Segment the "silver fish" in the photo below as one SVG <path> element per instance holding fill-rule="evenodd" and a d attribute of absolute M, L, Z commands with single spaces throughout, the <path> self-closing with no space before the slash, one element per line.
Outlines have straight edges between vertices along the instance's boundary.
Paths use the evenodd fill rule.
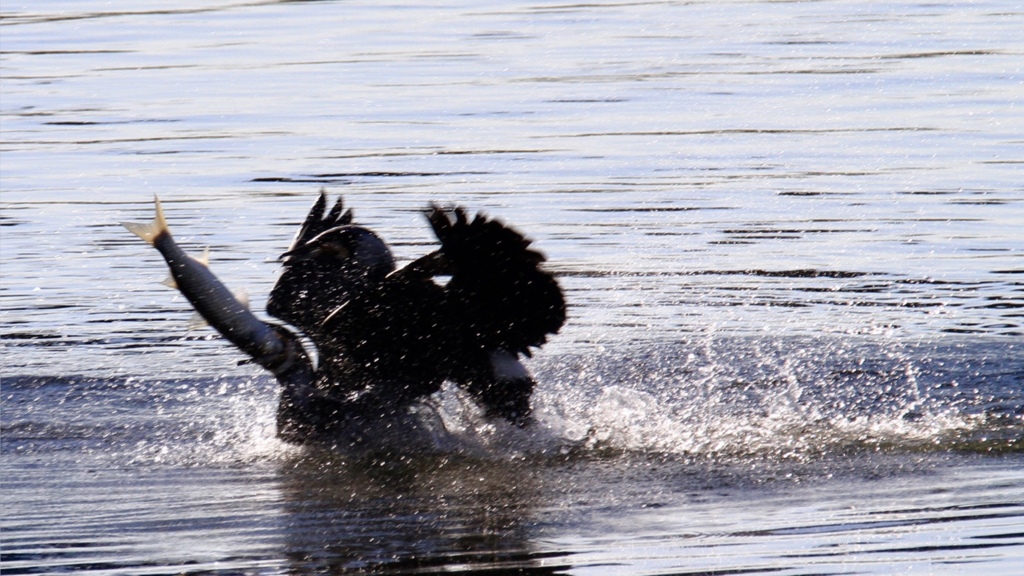
<path fill-rule="evenodd" d="M 167 283 L 181 292 L 205 321 L 217 330 L 233 344 L 280 378 L 284 369 L 292 370 L 294 361 L 308 361 L 297 338 L 285 329 L 267 324 L 256 317 L 209 269 L 204 261 L 190 256 L 176 244 L 168 228 L 159 199 L 155 198 L 156 215 L 153 221 L 148 223 L 122 222 L 123 226 L 157 249 L 162 255 L 169 266 L 171 277 Z M 313 377 L 304 375 L 300 379 L 310 382 Z"/>

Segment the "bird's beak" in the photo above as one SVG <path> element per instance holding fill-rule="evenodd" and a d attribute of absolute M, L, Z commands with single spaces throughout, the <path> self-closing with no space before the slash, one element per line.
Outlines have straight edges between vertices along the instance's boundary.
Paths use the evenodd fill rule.
<path fill-rule="evenodd" d="M 342 244 L 331 242 L 325 243 L 308 243 L 283 253 L 278 260 L 283 263 L 298 262 L 314 259 L 324 255 L 328 255 L 334 258 L 339 258 L 346 259 L 351 257 L 351 251 Z"/>
<path fill-rule="evenodd" d="M 284 263 L 308 260 L 314 258 L 318 251 L 316 247 L 312 248 L 312 249 L 305 245 L 288 251 L 280 255 L 278 259 L 278 262 Z"/>

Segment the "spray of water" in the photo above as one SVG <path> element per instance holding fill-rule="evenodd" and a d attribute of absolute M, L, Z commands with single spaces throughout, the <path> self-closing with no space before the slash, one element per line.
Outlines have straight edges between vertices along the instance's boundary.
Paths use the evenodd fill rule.
<path fill-rule="evenodd" d="M 492 459 L 577 455 L 602 457 L 622 453 L 680 458 L 801 461 L 844 454 L 884 451 L 936 452 L 950 449 L 983 452 L 1020 450 L 1024 427 L 1024 401 L 1019 372 L 1007 371 L 1004 357 L 997 372 L 988 371 L 975 350 L 953 345 L 903 346 L 812 340 L 734 340 L 709 338 L 692 343 L 656 344 L 613 353 L 549 356 L 531 366 L 541 384 L 534 399 L 536 424 L 525 430 L 486 417 L 458 387 L 448 386 L 409 415 L 433 452 Z M 221 378 L 134 384 L 138 403 L 145 403 L 155 421 L 157 428 L 137 435 L 133 458 L 154 463 L 240 463 L 288 457 L 303 449 L 280 442 L 275 435 L 276 385 L 261 374 L 249 379 Z M 400 454 L 411 446 L 399 433 L 394 441 L 373 448 Z"/>

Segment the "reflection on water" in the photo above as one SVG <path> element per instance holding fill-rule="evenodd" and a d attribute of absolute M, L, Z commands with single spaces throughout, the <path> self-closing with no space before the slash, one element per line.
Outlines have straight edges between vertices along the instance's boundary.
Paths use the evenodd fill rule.
<path fill-rule="evenodd" d="M 1020 556 L 1020 454 L 1023 359 L 1013 342 L 892 349 L 850 341 L 840 350 L 829 336 L 816 340 L 735 339 L 678 345 L 655 343 L 600 356 L 563 354 L 540 358 L 533 368 L 544 386 L 537 399 L 538 429 L 525 433 L 483 422 L 455 389 L 449 389 L 432 405 L 445 422 L 442 450 L 351 456 L 328 448 L 290 448 L 273 437 L 275 386 L 270 379 L 113 380 L 5 378 L 4 437 L 5 574 L 77 568 L 136 573 L 152 568 L 192 571 L 313 572 L 514 569 L 536 574 L 617 566 L 628 572 L 731 570 L 842 573 L 849 567 L 984 562 L 1010 570 Z"/>
<path fill-rule="evenodd" d="M 563 572 L 588 573 L 1014 573 L 1023 556 L 1020 460 L 1024 412 L 1021 147 L 1020 60 L 1023 13 L 998 1 L 957 5 L 835 2 L 649 3 L 446 5 L 198 0 L 124 7 L 77 1 L 0 7 L 2 65 L 0 206 L 3 517 L 3 573 L 108 573 Z M 405 262 L 429 250 L 433 239 L 419 212 L 429 201 L 460 203 L 504 219 L 530 233 L 569 293 L 570 324 L 530 365 L 542 383 L 536 401 L 542 427 L 526 435 L 486 423 L 451 389 L 427 406 L 446 423 L 436 453 L 364 457 L 287 447 L 273 437 L 275 386 L 211 333 L 186 330 L 188 303 L 160 286 L 164 264 L 116 223 L 149 219 L 153 193 L 161 195 L 175 236 L 191 251 L 211 247 L 213 269 L 262 311 L 282 253 L 320 185 L 345 196 L 360 222 L 380 232 Z"/>
<path fill-rule="evenodd" d="M 479 461 L 456 456 L 383 462 L 350 460 L 336 454 L 309 454 L 283 459 L 279 464 L 249 463 L 243 469 L 162 467 L 126 470 L 97 467 L 69 477 L 37 479 L 30 488 L 14 482 L 2 497 L 13 513 L 5 514 L 4 573 L 86 571 L 128 573 L 243 573 L 430 572 L 456 569 L 478 574 L 509 570 L 532 574 L 603 571 L 638 573 L 713 573 L 727 567 L 735 573 L 846 573 L 852 565 L 885 573 L 894 567 L 927 565 L 944 573 L 983 562 L 998 573 L 1012 574 L 1021 545 L 1020 466 L 953 457 L 862 456 L 824 466 L 750 462 L 732 467 L 704 462 L 677 462 L 644 457 L 512 462 Z M 15 503 L 9 490 L 17 490 L 24 501 Z M 56 515 L 65 518 L 56 524 L 44 522 Z"/>
<path fill-rule="evenodd" d="M 321 454 L 299 460 L 282 471 L 283 507 L 291 522 L 286 541 L 289 561 L 296 572 L 386 568 L 396 570 L 525 567 L 532 573 L 544 573 L 542 560 L 566 553 L 540 553 L 532 542 L 538 503 L 544 506 L 547 492 L 540 488 L 544 469 L 514 462 L 464 460 L 457 456 L 393 461 L 339 461 L 337 454 Z"/>

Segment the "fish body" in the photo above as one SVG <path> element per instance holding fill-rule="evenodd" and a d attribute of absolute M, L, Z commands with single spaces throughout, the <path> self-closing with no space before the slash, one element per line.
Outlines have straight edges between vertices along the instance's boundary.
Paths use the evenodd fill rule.
<path fill-rule="evenodd" d="M 307 364 L 309 363 L 296 337 L 281 327 L 269 325 L 259 319 L 212 273 L 203 259 L 193 258 L 177 245 L 167 225 L 158 197 L 155 201 L 156 213 L 154 220 L 148 223 L 124 222 L 123 226 L 157 249 L 165 259 L 171 275 L 166 284 L 179 290 L 208 324 L 212 326 L 233 344 L 276 375 L 299 358 L 295 355 L 300 354 Z"/>

